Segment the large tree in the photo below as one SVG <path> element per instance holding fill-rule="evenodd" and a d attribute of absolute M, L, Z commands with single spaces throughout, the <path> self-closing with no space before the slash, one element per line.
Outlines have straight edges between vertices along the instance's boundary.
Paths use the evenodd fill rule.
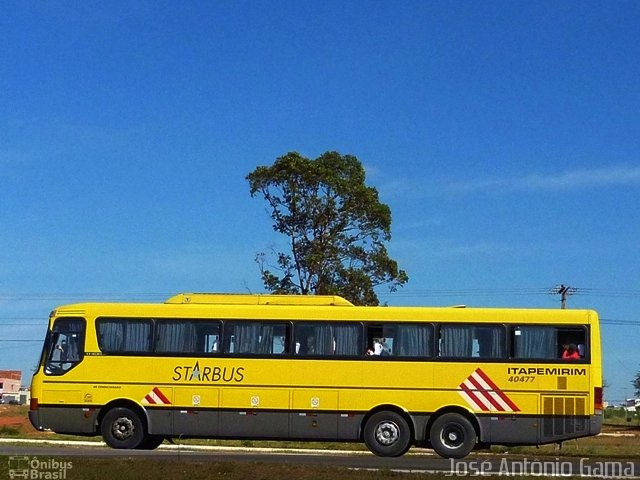
<path fill-rule="evenodd" d="M 260 166 L 247 176 L 252 197 L 261 194 L 269 205 L 274 230 L 288 237 L 290 251 L 284 252 L 273 251 L 276 261 L 274 265 L 269 265 L 267 254 L 261 253 L 256 256 L 266 290 L 277 293 L 316 294 L 339 294 L 358 305 L 377 305 L 379 301 L 373 287 L 386 283 L 394 290 L 408 281 L 408 276 L 388 254 L 385 244 L 391 237 L 391 213 L 389 207 L 379 201 L 377 189 L 365 185 L 365 172 L 359 160 L 354 156 L 328 151 L 313 161 L 293 151 L 279 158 L 270 166 Z"/>

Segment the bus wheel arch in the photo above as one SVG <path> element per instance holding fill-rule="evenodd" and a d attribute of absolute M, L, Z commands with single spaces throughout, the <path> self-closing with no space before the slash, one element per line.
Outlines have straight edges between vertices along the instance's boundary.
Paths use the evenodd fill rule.
<path fill-rule="evenodd" d="M 102 408 L 97 420 L 98 424 L 97 426 L 98 430 L 102 435 L 104 440 L 110 447 L 120 449 L 131 449 L 144 448 L 148 443 L 149 436 L 148 431 L 148 419 L 145 410 L 133 401 L 125 400 L 116 400 L 109 403 Z"/>
<path fill-rule="evenodd" d="M 360 432 L 361 438 L 370 450 L 376 455 L 386 457 L 395 457 L 400 456 L 407 452 L 414 442 L 415 438 L 414 425 L 409 415 L 405 411 L 398 407 L 393 405 L 381 405 L 370 411 L 363 420 L 361 425 Z"/>
<path fill-rule="evenodd" d="M 476 446 L 477 442 L 481 442 L 481 430 L 480 425 L 475 415 L 462 408 L 454 407 L 450 407 L 441 409 L 434 413 L 427 424 L 426 438 L 429 439 L 430 446 L 441 456 L 445 458 L 462 458 L 468 455 Z"/>

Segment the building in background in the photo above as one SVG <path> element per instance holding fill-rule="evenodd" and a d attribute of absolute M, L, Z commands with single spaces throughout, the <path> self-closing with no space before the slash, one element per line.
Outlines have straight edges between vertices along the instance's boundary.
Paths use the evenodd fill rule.
<path fill-rule="evenodd" d="M 626 399 L 625 404 L 625 409 L 630 412 L 638 412 L 640 408 L 640 399 L 632 398 L 630 399 Z"/>
<path fill-rule="evenodd" d="M 21 390 L 22 372 L 17 370 L 0 370 L 0 403 L 20 403 Z"/>

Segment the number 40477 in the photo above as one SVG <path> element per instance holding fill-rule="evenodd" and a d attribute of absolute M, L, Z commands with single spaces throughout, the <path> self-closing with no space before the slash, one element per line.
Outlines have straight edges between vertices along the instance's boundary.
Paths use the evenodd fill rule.
<path fill-rule="evenodd" d="M 511 376 L 508 378 L 508 382 L 517 383 L 530 383 L 534 382 L 535 378 L 535 376 Z"/>

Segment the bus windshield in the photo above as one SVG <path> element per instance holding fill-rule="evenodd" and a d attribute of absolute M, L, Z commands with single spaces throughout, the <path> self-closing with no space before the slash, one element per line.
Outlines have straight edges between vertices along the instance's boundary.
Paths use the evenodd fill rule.
<path fill-rule="evenodd" d="M 82 360 L 84 353 L 84 339 L 85 323 L 83 319 L 71 318 L 61 318 L 56 320 L 47 342 L 48 348 L 45 359 L 45 373 L 48 375 L 60 375 L 65 373 L 78 364 Z"/>

